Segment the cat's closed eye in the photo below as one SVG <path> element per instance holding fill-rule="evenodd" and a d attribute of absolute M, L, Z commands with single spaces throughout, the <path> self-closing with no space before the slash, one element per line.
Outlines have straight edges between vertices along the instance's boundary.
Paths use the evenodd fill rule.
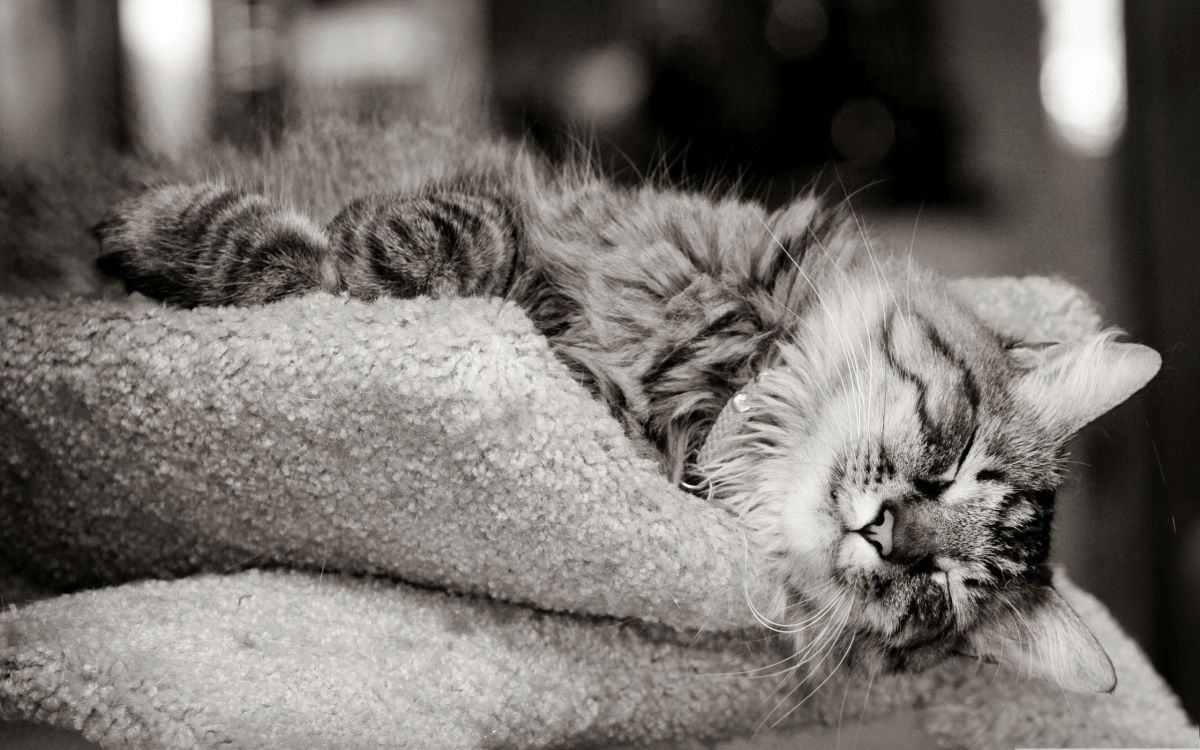
<path fill-rule="evenodd" d="M 912 479 L 912 483 L 917 491 L 927 498 L 938 498 L 947 488 L 953 484 L 953 480 L 940 477 L 917 477 Z"/>

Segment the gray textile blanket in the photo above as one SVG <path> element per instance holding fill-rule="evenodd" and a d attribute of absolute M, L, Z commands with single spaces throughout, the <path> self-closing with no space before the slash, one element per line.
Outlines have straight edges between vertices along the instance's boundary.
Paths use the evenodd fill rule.
<path fill-rule="evenodd" d="M 0 565 L 38 583 L 60 588 L 111 586 L 35 601 L 0 614 L 0 718 L 74 729 L 104 747 L 244 747 L 301 748 L 602 746 L 750 734 L 807 695 L 747 672 L 774 662 L 745 602 L 762 596 L 757 553 L 729 513 L 671 487 L 651 460 L 566 373 L 520 311 L 492 300 L 383 301 L 369 305 L 318 294 L 257 309 L 176 310 L 105 302 L 0 302 Z M 1196 734 L 1165 685 L 1099 604 L 1064 582 L 1065 593 L 1111 653 L 1122 683 L 1113 695 L 1077 695 L 975 662 L 953 663 L 920 675 L 879 678 L 841 671 L 783 722 L 792 727 L 843 724 L 916 707 L 925 732 L 944 746 L 1194 745 Z M 1002 330 L 1036 339 L 1077 337 L 1096 329 L 1099 320 L 1085 297 L 1068 285 L 1043 279 L 958 282 L 965 299 Z"/>

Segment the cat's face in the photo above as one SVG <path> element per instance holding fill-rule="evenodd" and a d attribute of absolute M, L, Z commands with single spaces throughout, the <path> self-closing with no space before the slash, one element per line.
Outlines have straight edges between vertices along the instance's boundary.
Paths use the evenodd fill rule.
<path fill-rule="evenodd" d="M 1084 343 L 1028 348 L 1004 341 L 948 296 L 941 284 L 922 276 L 895 283 L 902 270 L 850 269 L 828 283 L 795 342 L 782 347 L 780 362 L 751 390 L 748 445 L 757 452 L 756 486 L 740 500 L 748 521 L 768 539 L 789 592 L 772 614 L 773 626 L 806 625 L 792 628 L 798 649 L 816 653 L 823 637 L 834 660 L 850 635 L 857 639 L 856 653 L 872 653 L 890 668 L 918 668 L 956 651 L 999 659 L 1076 689 L 1109 690 L 1116 680 L 1104 651 L 1050 586 L 1047 562 L 1054 494 L 1059 483 L 1065 443 L 1079 427 L 1131 395 L 1157 371 L 1160 359 L 1151 349 L 1101 337 Z"/>

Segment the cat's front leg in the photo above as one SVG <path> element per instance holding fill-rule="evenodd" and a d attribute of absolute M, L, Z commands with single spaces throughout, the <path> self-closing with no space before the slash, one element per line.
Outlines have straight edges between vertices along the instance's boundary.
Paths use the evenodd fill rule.
<path fill-rule="evenodd" d="M 326 228 L 344 287 L 355 298 L 434 296 L 506 296 L 518 276 L 524 242 L 524 224 L 517 206 L 506 192 L 481 185 L 464 182 L 429 186 L 416 194 L 384 194 L 361 197 L 345 206 Z"/>
<path fill-rule="evenodd" d="M 214 183 L 153 187 L 118 204 L 92 231 L 102 244 L 97 262 L 99 269 L 122 280 L 127 289 L 173 304 L 188 307 L 212 305 L 251 305 L 268 303 L 290 295 L 319 290 L 334 292 L 342 290 L 325 231 L 306 217 L 274 203 L 260 195 Z"/>

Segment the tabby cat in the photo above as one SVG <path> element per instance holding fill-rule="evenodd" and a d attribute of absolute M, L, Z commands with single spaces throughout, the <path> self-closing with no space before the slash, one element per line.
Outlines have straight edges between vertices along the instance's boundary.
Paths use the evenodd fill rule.
<path fill-rule="evenodd" d="M 765 625 L 793 640 L 789 665 L 816 664 L 843 647 L 855 660 L 897 669 L 919 669 L 955 652 L 1001 661 L 1076 690 L 1112 690 L 1116 676 L 1102 648 L 1051 586 L 1047 559 L 1055 493 L 1062 477 L 1066 443 L 1079 428 L 1139 390 L 1159 369 L 1160 357 L 1146 346 L 1117 342 L 1111 333 L 1072 343 L 1029 345 L 1004 338 L 971 313 L 935 275 L 904 260 L 876 257 L 853 215 L 806 194 L 774 213 L 751 201 L 660 187 L 619 188 L 584 170 L 552 170 L 518 148 L 490 165 L 399 193 L 356 197 L 325 225 L 260 195 L 220 182 L 158 186 L 123 201 L 96 228 L 100 267 L 136 291 L 178 306 L 263 305 L 290 295 L 320 291 L 360 298 L 494 294 L 522 306 L 563 362 L 633 432 L 650 438 L 675 482 L 739 512 L 773 560 L 778 597 L 755 611 Z"/>

